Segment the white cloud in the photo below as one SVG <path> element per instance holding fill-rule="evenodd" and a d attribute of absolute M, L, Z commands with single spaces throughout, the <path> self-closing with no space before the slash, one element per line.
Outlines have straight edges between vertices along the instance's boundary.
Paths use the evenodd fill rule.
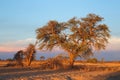
<path fill-rule="evenodd" d="M 63 50 L 61 49 L 63 48 L 58 47 L 54 47 L 52 51 L 58 52 Z"/>
<path fill-rule="evenodd" d="M 35 43 L 35 39 L 33 38 L 27 38 L 29 39 L 20 40 L 12 42 L 0 43 L 0 51 L 8 51 L 6 52 L 21 50 L 19 49 L 23 49 L 27 46 L 28 46 L 29 43 Z"/>
<path fill-rule="evenodd" d="M 108 43 L 106 50 L 113 51 L 120 51 L 120 37 L 111 37 L 109 41 L 109 45 Z"/>

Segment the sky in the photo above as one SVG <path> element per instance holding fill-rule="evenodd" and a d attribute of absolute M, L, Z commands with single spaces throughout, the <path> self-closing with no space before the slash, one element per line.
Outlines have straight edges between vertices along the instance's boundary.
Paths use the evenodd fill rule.
<path fill-rule="evenodd" d="M 63 22 L 68 20 L 72 18 L 73 17 L 79 17 L 77 18 L 85 17 L 87 14 L 92 13 L 96 14 L 102 17 L 104 17 L 103 23 L 107 24 L 111 32 L 111 37 L 107 46 L 106 50 L 98 54 L 95 54 L 95 56 L 100 57 L 98 58 L 104 57 L 108 60 L 120 60 L 120 23 L 120 4 L 119 6 L 120 0 L 0 0 L 0 58 L 4 58 L 2 57 L 8 58 L 10 54 L 10 53 L 14 53 L 19 50 L 22 49 L 24 49 L 30 43 L 35 43 L 36 34 L 35 31 L 38 28 L 43 26 L 50 20 L 56 20 L 60 22 Z M 57 51 L 61 51 L 58 49 L 54 50 Z M 8 57 L 5 56 L 7 55 Z"/>

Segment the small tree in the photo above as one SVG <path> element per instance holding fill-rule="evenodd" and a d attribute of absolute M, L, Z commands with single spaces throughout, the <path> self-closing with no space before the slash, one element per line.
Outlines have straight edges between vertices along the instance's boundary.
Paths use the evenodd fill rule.
<path fill-rule="evenodd" d="M 14 55 L 13 60 L 16 60 L 18 65 L 24 66 L 23 65 L 23 61 L 22 63 L 24 54 L 23 50 L 20 50 Z"/>
<path fill-rule="evenodd" d="M 105 58 L 101 58 L 101 61 L 103 64 L 105 60 L 103 59 Z"/>
<path fill-rule="evenodd" d="M 25 52 L 24 52 L 26 63 L 27 61 L 27 66 L 30 66 L 31 62 L 35 59 L 35 53 L 36 53 L 35 49 L 35 45 L 31 44 L 30 43 L 28 47 L 27 47 Z"/>
<path fill-rule="evenodd" d="M 71 67 L 73 67 L 74 62 L 76 57 L 80 56 L 81 57 L 88 57 L 92 55 L 93 53 L 93 49 L 98 50 L 105 49 L 105 45 L 108 43 L 108 39 L 110 36 L 109 32 L 110 32 L 107 26 L 108 25 L 102 24 L 99 23 L 103 20 L 103 18 L 97 15 L 93 14 L 88 14 L 87 17 L 79 19 L 75 18 L 70 19 L 69 21 L 60 23 L 56 21 L 49 21 L 48 24 L 47 24 L 41 28 L 39 28 L 36 30 L 38 43 L 40 51 L 41 50 L 43 49 L 48 50 L 52 50 L 54 46 L 55 47 L 58 46 L 62 49 L 63 49 L 68 53 L 69 57 L 69 59 Z"/>
<path fill-rule="evenodd" d="M 27 65 L 27 66 L 31 66 L 30 65 L 33 60 L 35 60 L 35 53 L 36 53 L 35 49 L 35 45 L 31 44 L 30 43 L 28 47 L 27 47 L 25 51 L 21 50 L 19 51 L 15 54 L 13 59 L 17 61 L 18 64 L 23 66 L 23 61 L 26 61 Z"/>
<path fill-rule="evenodd" d="M 45 60 L 45 57 L 44 56 L 40 56 L 40 60 Z"/>

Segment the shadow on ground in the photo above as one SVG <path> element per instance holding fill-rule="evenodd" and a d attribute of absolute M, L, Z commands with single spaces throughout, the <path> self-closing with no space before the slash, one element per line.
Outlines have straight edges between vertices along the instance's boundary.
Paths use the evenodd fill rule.
<path fill-rule="evenodd" d="M 105 79 L 108 80 L 120 80 L 120 71 L 117 72 L 109 74 L 107 78 Z"/>

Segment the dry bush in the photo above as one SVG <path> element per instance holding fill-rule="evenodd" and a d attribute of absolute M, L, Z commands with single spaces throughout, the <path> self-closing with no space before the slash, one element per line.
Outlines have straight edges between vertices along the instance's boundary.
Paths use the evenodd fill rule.
<path fill-rule="evenodd" d="M 86 62 L 91 63 L 97 63 L 99 61 L 95 58 L 91 58 L 86 60 L 88 61 Z"/>
<path fill-rule="evenodd" d="M 67 60 L 69 60 L 65 55 L 61 54 L 58 55 L 52 58 L 48 58 L 48 59 L 43 61 L 45 62 L 41 64 L 41 68 L 44 69 L 67 69 L 71 66 L 67 65 L 69 64 L 69 61 Z"/>
<path fill-rule="evenodd" d="M 18 62 L 14 61 L 10 61 L 3 67 L 23 67 L 23 65 L 20 65 Z"/>
<path fill-rule="evenodd" d="M 65 63 L 67 62 L 63 59 L 59 58 L 54 57 L 56 58 L 50 58 L 44 61 L 45 62 L 39 65 L 41 65 L 40 68 L 43 69 L 68 69 L 70 66 Z"/>
<path fill-rule="evenodd" d="M 113 71 L 118 70 L 119 67 L 115 67 L 114 65 L 114 67 L 102 66 L 90 65 L 82 65 L 75 68 L 79 69 L 81 71 L 87 71 L 85 72 L 90 71 Z"/>
<path fill-rule="evenodd" d="M 43 63 L 42 63 L 40 67 L 43 69 L 58 69 L 63 67 L 62 61 L 60 59 L 54 58 L 50 58 L 48 59 Z"/>

